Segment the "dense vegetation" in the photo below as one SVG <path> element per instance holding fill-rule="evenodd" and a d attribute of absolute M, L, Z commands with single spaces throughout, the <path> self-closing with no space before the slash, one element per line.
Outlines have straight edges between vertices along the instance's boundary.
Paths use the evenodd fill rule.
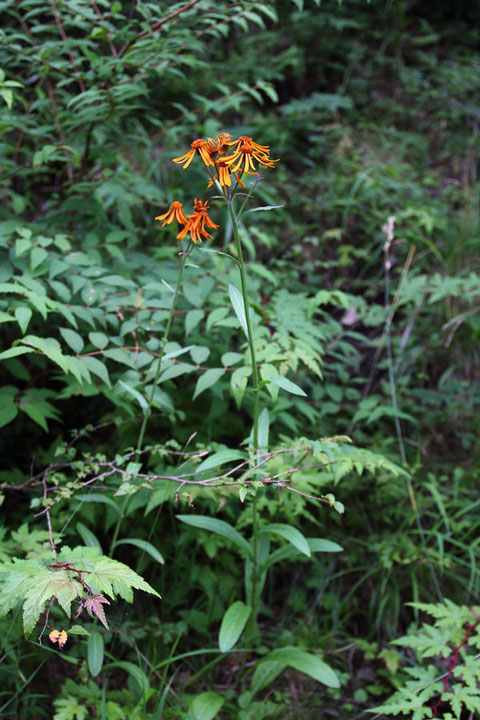
<path fill-rule="evenodd" d="M 0 323 L 0 424 L 2 428 L 0 560 L 0 717 L 24 720 L 273 718 L 480 718 L 478 569 L 480 324 L 479 224 L 480 10 L 447 2 L 338 0 L 193 0 L 173 4 L 162 0 L 6 0 L 0 3 Z"/>

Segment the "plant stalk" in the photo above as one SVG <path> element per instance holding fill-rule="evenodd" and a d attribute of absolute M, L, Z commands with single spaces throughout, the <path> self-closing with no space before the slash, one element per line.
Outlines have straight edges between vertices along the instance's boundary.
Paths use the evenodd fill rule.
<path fill-rule="evenodd" d="M 142 449 L 145 433 L 161 371 L 161 365 L 171 326 L 175 311 L 186 261 L 189 254 L 190 242 L 185 252 L 181 250 L 181 243 L 179 243 L 180 251 L 182 257 L 173 300 L 165 330 L 162 339 L 162 344 L 159 355 L 157 368 L 147 406 L 139 433 L 136 449 L 137 459 Z M 129 504 L 130 496 L 126 495 L 123 501 L 117 521 L 114 530 L 110 546 L 109 554 L 111 556 L 120 530 L 121 525 Z"/>

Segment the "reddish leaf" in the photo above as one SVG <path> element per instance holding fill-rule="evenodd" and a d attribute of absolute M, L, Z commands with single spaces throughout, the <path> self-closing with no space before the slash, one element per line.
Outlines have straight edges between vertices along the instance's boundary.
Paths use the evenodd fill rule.
<path fill-rule="evenodd" d="M 88 599 L 83 602 L 84 606 L 90 616 L 96 615 L 103 625 L 108 629 L 109 629 L 104 610 L 101 604 L 110 604 L 106 597 L 100 594 L 92 594 Z"/>

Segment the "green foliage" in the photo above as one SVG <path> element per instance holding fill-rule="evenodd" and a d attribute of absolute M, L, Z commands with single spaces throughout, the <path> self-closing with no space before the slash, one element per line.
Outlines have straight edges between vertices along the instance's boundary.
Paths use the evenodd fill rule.
<path fill-rule="evenodd" d="M 331 713 L 348 720 L 381 703 L 382 714 L 429 719 L 441 692 L 444 718 L 479 713 L 475 660 L 479 634 L 473 630 L 444 691 L 443 685 L 480 588 L 475 538 L 478 531 L 478 486 L 479 188 L 477 176 L 478 11 L 449 3 L 281 2 L 51 2 L 0 2 L 0 141 L 2 188 L 0 207 L 0 426 L 2 430 L 0 561 L 1 609 L 0 716 L 72 718 L 311 718 Z M 246 265 L 246 305 L 231 219 L 221 196 L 210 199 L 215 241 L 192 249 L 180 280 L 173 232 L 152 222 L 173 198 L 190 213 L 192 199 L 216 193 L 197 158 L 186 171 L 172 162 L 198 137 L 214 137 L 223 130 L 269 145 L 277 166 L 264 171 L 245 210 L 240 192 L 233 202 Z M 69 630 L 66 647 L 46 639 L 52 627 Z M 255 387 L 247 315 L 252 327 L 259 378 Z M 387 219 L 394 217 L 392 242 L 385 254 Z M 41 643 L 22 638 L 37 626 Z M 258 415 L 258 449 L 250 419 Z M 79 625 L 93 614 L 96 627 Z"/>
<path fill-rule="evenodd" d="M 404 682 L 385 704 L 370 711 L 390 715 L 407 715 L 419 719 L 435 717 L 432 707 L 439 707 L 440 703 L 449 705 L 451 712 L 443 712 L 443 717 L 460 720 L 464 711 L 475 713 L 480 710 L 480 689 L 478 685 L 478 674 L 476 650 L 480 648 L 480 635 L 478 631 L 478 607 L 460 606 L 446 599 L 444 604 L 410 603 L 417 609 L 435 619 L 433 626 L 424 622 L 420 628 L 414 628 L 405 636 L 392 642 L 396 645 L 412 649 L 419 664 L 413 668 L 407 668 Z M 449 660 L 446 664 L 447 672 L 441 673 L 444 658 Z M 433 664 L 425 665 L 421 660 L 433 658 Z"/>

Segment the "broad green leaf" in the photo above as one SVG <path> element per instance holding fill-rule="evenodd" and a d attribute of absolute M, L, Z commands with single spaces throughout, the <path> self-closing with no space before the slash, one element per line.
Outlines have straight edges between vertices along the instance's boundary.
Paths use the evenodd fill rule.
<path fill-rule="evenodd" d="M 190 515 L 177 515 L 177 518 L 188 525 L 215 533 L 227 538 L 230 540 L 250 556 L 252 552 L 251 548 L 248 542 L 241 536 L 239 532 L 228 523 L 224 521 L 206 516 Z"/>
<path fill-rule="evenodd" d="M 243 296 L 234 284 L 230 283 L 229 286 L 229 294 L 232 305 L 235 312 L 242 328 L 248 340 L 248 330 L 244 303 Z"/>
<path fill-rule="evenodd" d="M 76 332 L 70 329 L 66 328 L 59 328 L 60 333 L 67 344 L 73 351 L 77 354 L 81 352 L 84 346 L 84 342 L 81 336 Z"/>
<path fill-rule="evenodd" d="M 91 332 L 87 335 L 90 341 L 96 348 L 103 349 L 108 345 L 109 341 L 109 337 L 105 333 L 99 332 Z"/>
<path fill-rule="evenodd" d="M 202 392 L 210 387 L 216 383 L 226 372 L 224 368 L 214 368 L 208 370 L 199 377 L 196 384 L 195 391 L 193 397 L 194 401 Z"/>
<path fill-rule="evenodd" d="M 83 364 L 85 364 L 89 371 L 98 377 L 111 389 L 111 384 L 107 368 L 105 364 L 102 361 L 95 357 L 89 356 L 85 356 L 80 359 Z"/>
<path fill-rule="evenodd" d="M 223 366 L 225 367 L 232 366 L 236 365 L 243 360 L 244 356 L 242 353 L 234 352 L 227 352 L 222 355 L 221 360 Z"/>
<path fill-rule="evenodd" d="M 205 315 L 204 311 L 196 309 L 188 312 L 185 319 L 185 334 L 188 336 L 195 328 L 201 322 Z"/>
<path fill-rule="evenodd" d="M 273 661 L 278 662 L 302 672 L 328 687 L 336 688 L 340 688 L 340 683 L 335 673 L 330 666 L 325 663 L 317 656 L 300 649 L 293 647 L 287 647 L 274 650 L 265 656 L 260 662 L 266 661 L 270 662 Z"/>
<path fill-rule="evenodd" d="M 195 364 L 200 365 L 205 362 L 208 358 L 210 354 L 210 348 L 203 346 L 194 346 L 190 351 L 191 358 Z"/>
<path fill-rule="evenodd" d="M 87 629 L 82 626 L 78 625 L 72 625 L 67 631 L 68 634 L 72 634 L 86 636 L 90 636 L 91 634 Z"/>
<path fill-rule="evenodd" d="M 18 413 L 18 407 L 15 403 L 12 397 L 2 395 L 0 398 L 0 427 L 2 427 L 14 420 Z"/>
<path fill-rule="evenodd" d="M 223 449 L 207 457 L 195 470 L 196 473 L 204 472 L 227 463 L 246 459 L 245 453 L 241 451 L 233 449 Z"/>
<path fill-rule="evenodd" d="M 114 547 L 125 544 L 132 545 L 141 549 L 145 552 L 149 554 L 154 560 L 161 564 L 165 562 L 163 557 L 154 545 L 147 541 L 142 539 L 131 538 L 116 541 Z"/>
<path fill-rule="evenodd" d="M 307 394 L 297 385 L 291 381 L 286 378 L 279 376 L 280 377 L 272 378 L 270 381 L 284 390 L 292 394 L 303 396 L 307 396 Z"/>
<path fill-rule="evenodd" d="M 303 534 L 296 528 L 286 524 L 276 523 L 264 526 L 260 528 L 260 532 L 263 533 L 278 535 L 285 539 L 304 555 L 311 556 L 311 551 L 307 540 Z"/>
<path fill-rule="evenodd" d="M 48 257 L 48 252 L 44 248 L 38 247 L 34 247 L 30 255 L 30 265 L 32 270 L 34 270 L 45 261 Z"/>
<path fill-rule="evenodd" d="M 214 691 L 204 691 L 193 699 L 192 706 L 194 720 L 213 720 L 221 709 L 225 701 L 223 697 Z"/>
<path fill-rule="evenodd" d="M 104 656 L 104 640 L 103 635 L 98 632 L 95 632 L 90 634 L 87 641 L 87 661 L 89 670 L 92 676 L 95 677 L 101 672 L 103 666 Z"/>
<path fill-rule="evenodd" d="M 222 652 L 228 652 L 236 643 L 243 631 L 250 615 L 253 609 L 239 600 L 228 608 L 222 620 L 219 635 L 219 647 Z"/>
<path fill-rule="evenodd" d="M 101 554 L 103 550 L 99 541 L 93 532 L 81 522 L 76 522 L 76 528 L 78 532 L 86 546 L 90 547 L 94 547 L 98 549 Z"/>
<path fill-rule="evenodd" d="M 15 309 L 15 317 L 21 329 L 22 333 L 25 333 L 29 323 L 32 316 L 32 312 L 31 308 L 24 306 L 20 306 Z"/>

